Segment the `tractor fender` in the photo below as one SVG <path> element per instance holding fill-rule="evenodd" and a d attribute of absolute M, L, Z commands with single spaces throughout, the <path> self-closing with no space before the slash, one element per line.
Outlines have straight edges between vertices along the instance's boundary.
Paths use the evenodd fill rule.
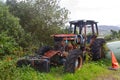
<path fill-rule="evenodd" d="M 60 51 L 50 50 L 48 51 L 43 55 L 49 58 L 53 57 L 54 55 L 62 53 Z"/>

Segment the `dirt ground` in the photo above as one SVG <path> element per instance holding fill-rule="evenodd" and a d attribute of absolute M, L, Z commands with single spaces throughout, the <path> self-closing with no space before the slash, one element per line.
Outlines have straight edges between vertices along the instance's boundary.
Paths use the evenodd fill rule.
<path fill-rule="evenodd" d="M 114 71 L 116 70 L 111 70 L 107 71 L 110 73 L 106 74 L 101 75 L 103 76 L 99 76 L 94 80 L 120 80 L 120 69 L 118 70 Z"/>

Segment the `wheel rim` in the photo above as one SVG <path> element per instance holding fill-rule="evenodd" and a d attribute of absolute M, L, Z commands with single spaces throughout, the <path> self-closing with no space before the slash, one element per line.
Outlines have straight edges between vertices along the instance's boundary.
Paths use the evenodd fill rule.
<path fill-rule="evenodd" d="M 76 59 L 75 64 L 75 70 L 76 70 L 82 67 L 82 57 L 80 56 Z"/>
<path fill-rule="evenodd" d="M 75 64 L 75 68 L 79 67 L 79 63 L 78 59 L 76 59 Z"/>

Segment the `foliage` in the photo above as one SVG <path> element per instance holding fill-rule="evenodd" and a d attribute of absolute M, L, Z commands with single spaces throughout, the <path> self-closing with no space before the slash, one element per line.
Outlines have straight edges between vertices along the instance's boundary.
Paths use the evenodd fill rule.
<path fill-rule="evenodd" d="M 0 55 L 13 54 L 17 54 L 17 52 L 15 51 L 19 50 L 20 47 L 18 45 L 14 39 L 14 38 L 7 35 L 6 32 L 2 32 L 0 35 Z"/>
<path fill-rule="evenodd" d="M 15 64 L 17 60 L 16 58 L 15 58 L 11 60 L 6 59 L 11 56 L 9 56 L 7 57 L 3 60 L 0 61 L 0 80 L 92 80 L 99 76 L 104 75 L 106 75 L 110 73 L 110 70 L 107 69 L 111 64 L 110 60 L 102 60 L 94 62 L 84 63 L 83 67 L 75 73 L 74 74 L 64 73 L 63 71 L 63 67 L 61 67 L 51 68 L 51 72 L 49 73 L 43 73 L 36 71 L 30 67 L 28 66 L 23 66 L 22 68 L 16 67 L 16 64 Z"/>
<path fill-rule="evenodd" d="M 120 30 L 117 31 L 111 30 L 111 34 L 106 36 L 105 37 L 106 40 L 108 41 L 115 40 L 119 40 L 120 38 Z"/>
<path fill-rule="evenodd" d="M 10 12 L 16 16 L 20 18 L 20 23 L 25 30 L 25 31 L 30 32 L 33 38 L 33 42 L 40 45 L 45 44 L 49 44 L 49 46 L 52 42 L 53 44 L 52 39 L 51 37 L 50 39 L 50 35 L 53 34 L 59 33 L 61 32 L 60 27 L 63 27 L 65 22 L 66 22 L 68 13 L 68 10 L 64 9 L 66 8 L 61 8 L 59 5 L 59 1 L 55 0 L 33 0 L 19 1 L 19 2 L 16 0 L 7 0 L 7 5 L 11 6 L 10 7 Z"/>
<path fill-rule="evenodd" d="M 9 10 L 8 5 L 7 7 L 4 3 L 0 2 L 0 57 L 3 57 L 5 55 L 12 54 L 20 56 L 25 53 L 22 51 L 24 50 L 31 45 L 31 37 L 30 39 L 31 35 L 30 34 L 25 32 L 23 28 L 21 27 L 19 23 L 19 19 L 15 17 L 11 14 L 10 15 Z"/>
<path fill-rule="evenodd" d="M 9 9 L 8 8 L 5 4 L 1 3 L 0 4 L 0 33 L 3 32 L 5 32 L 7 36 L 14 38 L 14 39 L 16 42 L 16 44 L 17 42 L 19 46 L 23 47 L 27 47 L 29 43 L 30 42 L 26 40 L 30 40 L 29 37 L 30 35 L 27 33 L 25 33 L 24 29 L 20 26 L 19 21 L 19 19 L 15 17 L 11 14 L 9 13 Z"/>

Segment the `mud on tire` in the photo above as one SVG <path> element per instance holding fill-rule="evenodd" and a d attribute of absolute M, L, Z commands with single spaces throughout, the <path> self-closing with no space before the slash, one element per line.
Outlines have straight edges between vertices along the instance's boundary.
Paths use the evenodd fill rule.
<path fill-rule="evenodd" d="M 64 65 L 64 72 L 68 72 L 73 73 L 82 66 L 83 62 L 83 58 L 82 51 L 78 50 L 80 49 L 74 49 L 76 50 L 72 50 L 67 57 Z"/>

